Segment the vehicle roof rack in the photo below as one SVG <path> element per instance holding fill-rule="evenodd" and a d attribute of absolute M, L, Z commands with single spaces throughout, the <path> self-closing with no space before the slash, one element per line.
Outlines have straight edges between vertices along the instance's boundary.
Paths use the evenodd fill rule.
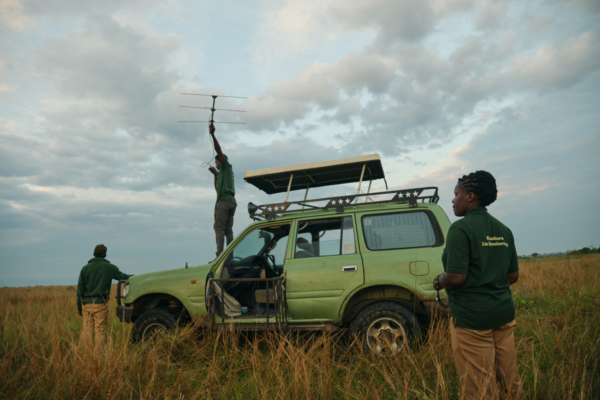
<path fill-rule="evenodd" d="M 360 205 L 366 205 L 390 203 L 408 203 L 410 208 L 417 207 L 419 199 L 423 204 L 427 199 L 429 203 L 433 203 L 437 204 L 439 200 L 438 191 L 438 187 L 424 187 L 418 188 L 387 191 L 371 193 L 362 193 L 341 196 L 337 196 L 306 200 L 259 205 L 248 203 L 248 211 L 252 219 L 257 220 L 273 220 L 286 214 L 295 213 L 306 211 L 336 209 L 336 213 L 343 213 L 346 207 L 356 207 Z M 365 202 L 358 203 L 359 198 L 365 197 Z"/>

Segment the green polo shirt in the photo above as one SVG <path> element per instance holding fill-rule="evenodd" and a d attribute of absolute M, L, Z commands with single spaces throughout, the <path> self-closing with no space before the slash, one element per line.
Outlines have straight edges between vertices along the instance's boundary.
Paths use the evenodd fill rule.
<path fill-rule="evenodd" d="M 446 247 L 441 258 L 446 272 L 467 275 L 464 285 L 457 289 L 447 290 L 451 311 L 450 315 L 456 318 L 456 326 L 473 330 L 481 330 L 494 329 L 515 319 L 515 310 L 507 274 L 518 271 L 517 255 L 512 232 L 503 224 L 488 213 L 486 208 L 476 208 L 468 211 L 464 218 L 453 223 L 448 231 Z"/>
<path fill-rule="evenodd" d="M 226 156 L 224 159 L 221 163 L 221 167 L 217 175 L 216 189 L 217 193 L 217 201 L 227 201 L 232 203 L 237 204 L 235 199 L 234 176 L 233 169 Z"/>

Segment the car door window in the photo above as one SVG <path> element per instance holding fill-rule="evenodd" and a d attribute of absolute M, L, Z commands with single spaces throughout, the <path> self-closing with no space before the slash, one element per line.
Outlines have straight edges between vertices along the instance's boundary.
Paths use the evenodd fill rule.
<path fill-rule="evenodd" d="M 383 214 L 364 216 L 362 219 L 362 223 L 365 241 L 369 250 L 385 250 L 424 247 L 434 246 L 436 243 L 436 236 L 430 219 L 425 212 L 404 212 L 400 213 Z"/>
<path fill-rule="evenodd" d="M 323 219 L 308 221 L 300 221 L 298 225 L 298 229 L 295 246 L 294 258 L 307 258 L 332 256 L 346 254 L 354 254 L 356 251 L 352 218 L 351 216 L 340 218 Z"/>
<path fill-rule="evenodd" d="M 267 249 L 268 254 L 274 257 L 275 263 L 276 265 L 280 266 L 284 264 L 285 256 L 288 240 L 288 235 L 278 238 L 274 238 L 271 243 Z"/>

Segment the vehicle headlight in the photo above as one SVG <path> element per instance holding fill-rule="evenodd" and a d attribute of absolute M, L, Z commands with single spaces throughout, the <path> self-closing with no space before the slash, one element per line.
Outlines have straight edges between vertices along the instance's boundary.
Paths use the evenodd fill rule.
<path fill-rule="evenodd" d="M 127 295 L 129 291 L 129 284 L 124 284 L 121 289 L 121 294 L 122 298 L 125 298 Z"/>

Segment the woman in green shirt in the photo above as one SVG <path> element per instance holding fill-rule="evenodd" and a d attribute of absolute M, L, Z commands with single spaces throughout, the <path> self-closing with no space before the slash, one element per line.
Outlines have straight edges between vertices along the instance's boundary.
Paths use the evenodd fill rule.
<path fill-rule="evenodd" d="M 448 232 L 446 244 L 442 257 L 445 272 L 434 279 L 435 290 L 446 289 L 449 299 L 451 322 L 450 326 L 455 363 L 461 380 L 461 386 L 466 398 L 497 398 L 499 392 L 510 393 L 510 399 L 522 399 L 523 395 L 517 367 L 514 341 L 515 309 L 511 294 L 510 285 L 516 282 L 519 276 L 516 250 L 512 233 L 506 226 L 488 213 L 486 208 L 497 199 L 496 181 L 492 175 L 485 171 L 477 171 L 459 179 L 454 191 L 453 208 L 455 215 L 463 218 L 453 223 Z"/>

